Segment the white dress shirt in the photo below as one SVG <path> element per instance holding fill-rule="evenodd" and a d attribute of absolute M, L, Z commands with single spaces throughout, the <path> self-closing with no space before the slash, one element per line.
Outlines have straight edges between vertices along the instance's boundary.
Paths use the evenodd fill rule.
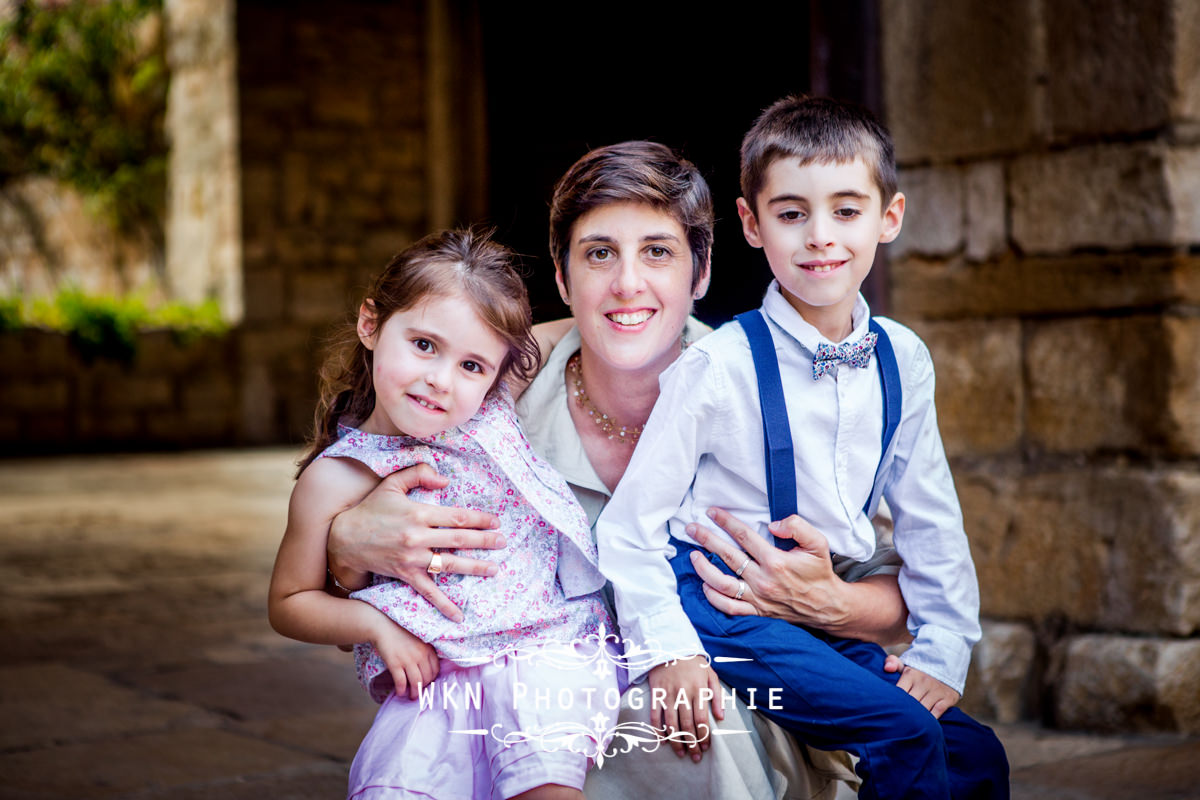
<path fill-rule="evenodd" d="M 883 495 L 894 517 L 894 543 L 902 561 L 898 581 L 910 614 L 906 623 L 915 640 L 902 659 L 962 693 L 972 646 L 980 638 L 978 588 L 960 510 L 936 422 L 933 367 L 927 348 L 911 330 L 889 319 L 879 318 L 895 349 L 903 395 L 902 415 L 873 492 L 882 436 L 882 395 L 876 358 L 865 370 L 843 364 L 817 381 L 812 380 L 812 355 L 825 338 L 790 306 L 773 281 L 762 304 L 776 348 L 793 440 L 799 513 L 826 536 L 840 572 L 873 556 L 878 542 L 871 519 Z M 683 529 L 695 521 L 726 537 L 705 515 L 708 507 L 723 507 L 771 541 L 762 422 L 754 368 L 746 336 L 739 324 L 730 323 L 692 346 L 661 377 L 661 393 L 625 475 L 596 525 L 602 571 L 614 584 L 617 614 L 626 646 L 649 648 L 682 657 L 704 651 L 680 604 L 668 558 L 675 555 L 674 538 L 693 543 Z M 852 342 L 867 334 L 870 313 L 861 295 L 853 312 Z"/>

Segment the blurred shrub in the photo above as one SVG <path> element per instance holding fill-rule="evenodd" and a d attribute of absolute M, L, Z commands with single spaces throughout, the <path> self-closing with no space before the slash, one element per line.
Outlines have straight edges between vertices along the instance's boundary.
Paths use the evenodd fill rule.
<path fill-rule="evenodd" d="M 0 21 L 0 184 L 29 173 L 50 176 L 82 191 L 97 212 L 122 233 L 145 232 L 162 247 L 167 148 L 163 128 L 168 77 L 161 26 L 161 0 L 67 0 L 60 2 L 17 0 Z"/>
<path fill-rule="evenodd" d="M 61 290 L 52 298 L 26 302 L 19 298 L 0 298 L 0 331 L 31 327 L 50 329 L 66 333 L 73 345 L 87 362 L 100 357 L 130 363 L 136 354 L 137 333 L 144 330 L 165 329 L 171 330 L 182 345 L 202 336 L 220 335 L 228 331 L 216 301 L 210 300 L 198 305 L 173 302 L 151 308 L 138 296 L 119 297 L 87 294 L 72 288 Z"/>

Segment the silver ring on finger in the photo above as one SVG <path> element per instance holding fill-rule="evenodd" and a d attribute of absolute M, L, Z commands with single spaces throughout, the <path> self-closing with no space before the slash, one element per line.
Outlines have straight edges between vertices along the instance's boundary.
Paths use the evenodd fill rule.
<path fill-rule="evenodd" d="M 442 557 L 440 553 L 433 553 L 429 564 L 427 568 L 427 572 L 432 575 L 436 575 L 443 572 L 444 566 Z"/>
<path fill-rule="evenodd" d="M 745 592 L 747 587 L 747 583 L 743 580 L 739 580 L 739 587 L 737 592 L 733 599 L 736 600 L 741 600 Z"/>
<path fill-rule="evenodd" d="M 739 579 L 747 567 L 751 562 L 752 560 L 748 555 L 745 560 L 741 565 L 735 572 L 735 574 Z"/>

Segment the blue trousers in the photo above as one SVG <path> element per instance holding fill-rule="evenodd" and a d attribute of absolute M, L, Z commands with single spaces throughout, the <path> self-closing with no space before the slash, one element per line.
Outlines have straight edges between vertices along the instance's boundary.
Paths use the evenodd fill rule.
<path fill-rule="evenodd" d="M 884 673 L 885 652 L 878 645 L 830 636 L 774 618 L 726 615 L 713 607 L 703 595 L 701 582 L 688 558 L 694 548 L 677 542 L 679 553 L 671 560 L 683 606 L 710 657 L 747 659 L 713 664 L 718 676 L 745 697 L 754 688 L 757 708 L 804 743 L 825 750 L 847 750 L 860 758 L 856 771 L 863 780 L 859 798 L 951 798 L 959 800 L 1009 797 L 1008 764 L 1003 747 L 993 732 L 954 707 L 937 719 L 913 697 L 896 686 L 900 673 Z M 720 558 L 697 550 L 727 574 L 733 574 Z M 772 689 L 777 700 L 768 707 Z"/>

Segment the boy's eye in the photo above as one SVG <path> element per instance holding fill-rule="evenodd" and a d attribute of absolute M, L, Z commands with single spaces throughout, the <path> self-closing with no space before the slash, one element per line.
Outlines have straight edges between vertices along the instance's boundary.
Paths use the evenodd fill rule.
<path fill-rule="evenodd" d="M 803 216 L 803 212 L 796 210 L 787 210 L 782 212 L 778 215 L 781 220 L 788 221 L 795 221 L 801 219 Z"/>
<path fill-rule="evenodd" d="M 434 348 L 433 343 L 426 339 L 422 338 L 415 338 L 413 341 L 415 347 L 422 352 L 432 352 Z"/>
<path fill-rule="evenodd" d="M 847 207 L 845 208 L 840 208 L 835 211 L 835 215 L 847 219 L 853 218 L 860 215 L 861 211 L 856 208 Z"/>

